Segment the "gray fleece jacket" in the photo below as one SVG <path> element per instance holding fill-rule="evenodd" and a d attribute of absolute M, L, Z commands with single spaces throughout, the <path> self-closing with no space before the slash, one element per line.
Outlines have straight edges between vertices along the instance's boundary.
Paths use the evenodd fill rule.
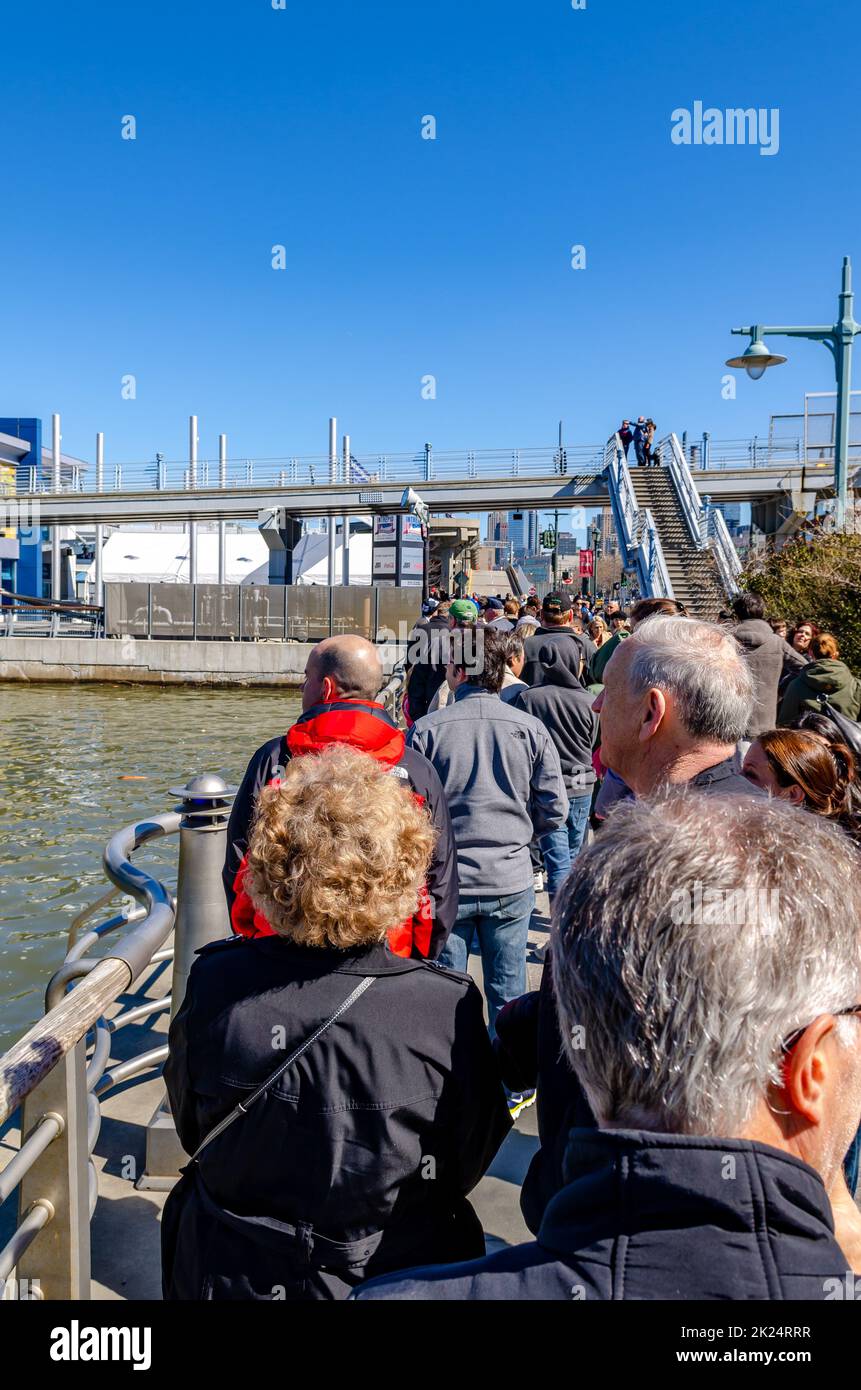
<path fill-rule="evenodd" d="M 408 744 L 424 754 L 434 766 L 442 782 L 449 808 L 458 858 L 460 897 L 509 896 L 530 887 L 533 876 L 529 848 L 532 837 L 563 826 L 570 810 L 558 754 L 546 730 L 536 718 L 502 701 L 498 695 L 470 685 L 462 685 L 447 707 L 418 720 L 408 734 Z"/>

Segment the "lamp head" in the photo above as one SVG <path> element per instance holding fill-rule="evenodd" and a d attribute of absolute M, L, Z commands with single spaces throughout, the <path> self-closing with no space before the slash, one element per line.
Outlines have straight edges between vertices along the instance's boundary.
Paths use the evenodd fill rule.
<path fill-rule="evenodd" d="M 756 331 L 743 355 L 726 360 L 726 365 L 736 369 L 744 369 L 752 380 L 757 380 L 761 378 L 767 368 L 785 363 L 787 357 L 772 353 Z"/>

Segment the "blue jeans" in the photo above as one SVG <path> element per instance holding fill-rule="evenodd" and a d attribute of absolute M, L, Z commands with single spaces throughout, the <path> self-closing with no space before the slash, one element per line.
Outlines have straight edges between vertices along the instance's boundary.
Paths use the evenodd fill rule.
<path fill-rule="evenodd" d="M 504 1004 L 527 993 L 526 955 L 528 942 L 528 930 L 535 901 L 534 891 L 531 887 L 518 893 L 501 897 L 461 897 L 454 927 L 439 958 L 439 964 L 466 973 L 469 955 L 476 941 L 481 954 L 484 977 L 484 990 L 488 1007 L 490 1033 L 493 1038 L 496 1018 Z"/>
<path fill-rule="evenodd" d="M 591 792 L 571 798 L 569 802 L 569 813 L 565 825 L 540 837 L 539 841 L 547 874 L 547 891 L 551 901 L 568 876 L 573 862 L 579 853 L 587 832 L 592 796 Z"/>
<path fill-rule="evenodd" d="M 844 1160 L 843 1167 L 844 1175 L 851 1195 L 855 1196 L 858 1187 L 859 1171 L 859 1159 L 861 1159 L 861 1130 L 859 1130 L 854 1139 Z"/>

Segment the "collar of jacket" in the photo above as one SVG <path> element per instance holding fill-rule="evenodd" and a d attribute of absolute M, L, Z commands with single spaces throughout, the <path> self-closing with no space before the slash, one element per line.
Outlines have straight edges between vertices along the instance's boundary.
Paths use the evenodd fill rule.
<path fill-rule="evenodd" d="M 385 942 L 377 943 L 363 950 L 341 950 L 331 947 L 308 947 L 277 936 L 247 939 L 247 945 L 252 949 L 272 955 L 281 963 L 288 962 L 292 973 L 299 977 L 307 976 L 312 979 L 331 973 L 362 976 L 400 974 L 424 968 L 426 961 L 395 956 Z"/>
<path fill-rule="evenodd" d="M 736 750 L 728 758 L 718 764 L 704 770 L 691 780 L 691 786 L 697 786 L 709 785 L 733 777 L 742 775 L 742 762 Z"/>
<path fill-rule="evenodd" d="M 813 1239 L 834 1238 L 829 1202 L 820 1175 L 806 1163 L 782 1151 L 754 1141 L 678 1135 L 628 1130 L 583 1129 L 571 1129 L 562 1170 L 567 1183 L 548 1205 L 538 1234 L 539 1244 L 559 1252 L 581 1249 L 605 1239 L 638 1232 L 710 1228 L 735 1234 L 768 1229 Z M 728 1158 L 733 1159 L 734 1181 L 726 1180 Z"/>
<path fill-rule="evenodd" d="M 341 700 L 312 706 L 286 733 L 286 742 L 291 755 L 296 756 L 318 752 L 332 744 L 344 744 L 369 754 L 382 763 L 393 766 L 400 762 L 405 748 L 405 736 L 378 702 L 358 700 Z"/>
<path fill-rule="evenodd" d="M 462 683 L 454 693 L 454 701 L 457 702 L 470 698 L 483 697 L 488 697 L 494 699 L 498 699 L 498 692 L 493 692 L 481 687 L 466 683 Z"/>

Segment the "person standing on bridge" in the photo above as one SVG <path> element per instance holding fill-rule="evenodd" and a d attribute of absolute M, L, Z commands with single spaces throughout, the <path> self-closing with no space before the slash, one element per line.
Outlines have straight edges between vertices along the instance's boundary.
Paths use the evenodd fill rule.
<path fill-rule="evenodd" d="M 631 428 L 629 420 L 623 419 L 621 426 L 619 428 L 618 433 L 623 447 L 626 460 L 627 460 L 630 445 L 633 439 L 633 432 Z"/>
<path fill-rule="evenodd" d="M 658 456 L 653 450 L 653 445 L 656 428 L 655 422 L 650 418 L 646 421 L 645 434 L 646 432 L 645 449 L 645 454 L 647 466 L 660 466 L 660 462 Z"/>
<path fill-rule="evenodd" d="M 639 466 L 646 466 L 647 462 L 647 449 L 646 418 L 641 415 L 638 419 L 633 434 L 633 439 L 637 464 Z"/>

